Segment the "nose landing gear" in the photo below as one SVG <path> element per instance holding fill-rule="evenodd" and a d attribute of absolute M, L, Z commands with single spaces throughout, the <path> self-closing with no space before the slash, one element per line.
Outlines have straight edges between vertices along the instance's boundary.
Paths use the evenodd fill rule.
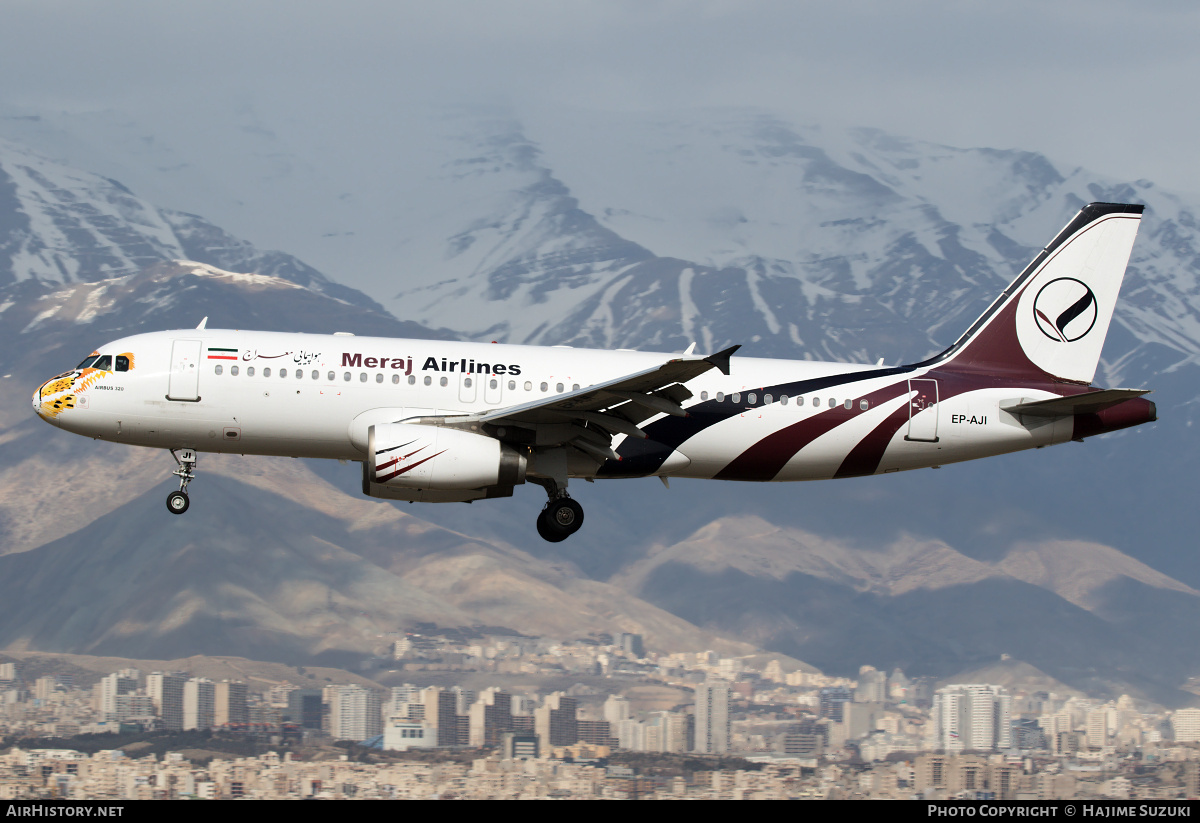
<path fill-rule="evenodd" d="M 180 478 L 180 489 L 168 495 L 166 503 L 168 510 L 173 514 L 182 514 L 188 510 L 190 501 L 186 492 L 188 484 L 195 478 L 196 452 L 192 449 L 181 449 L 178 456 L 173 448 L 171 454 L 179 467 L 172 475 Z"/>

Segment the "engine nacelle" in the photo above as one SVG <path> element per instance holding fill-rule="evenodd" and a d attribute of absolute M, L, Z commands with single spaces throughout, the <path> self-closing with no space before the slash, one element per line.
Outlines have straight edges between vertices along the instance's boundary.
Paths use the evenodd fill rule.
<path fill-rule="evenodd" d="M 444 427 L 404 423 L 389 423 L 372 425 L 368 431 L 367 458 L 364 462 L 363 491 L 370 496 L 433 502 L 451 502 L 512 495 L 512 487 L 525 482 L 526 457 L 515 449 L 485 435 Z"/>

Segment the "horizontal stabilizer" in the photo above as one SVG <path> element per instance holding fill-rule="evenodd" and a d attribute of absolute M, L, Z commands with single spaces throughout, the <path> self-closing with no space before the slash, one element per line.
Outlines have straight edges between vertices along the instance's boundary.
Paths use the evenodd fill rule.
<path fill-rule="evenodd" d="M 1119 389 L 1109 389 L 1033 402 L 1007 401 L 1000 404 L 1002 410 L 1015 414 L 1020 414 L 1038 417 L 1061 417 L 1095 413 L 1128 400 L 1147 394 L 1151 390 Z"/>

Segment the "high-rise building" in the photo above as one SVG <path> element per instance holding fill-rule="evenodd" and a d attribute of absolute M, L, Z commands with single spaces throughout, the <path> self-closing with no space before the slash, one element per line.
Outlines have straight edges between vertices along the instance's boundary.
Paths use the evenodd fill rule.
<path fill-rule="evenodd" d="M 409 682 L 400 686 L 391 687 L 390 701 L 386 709 L 386 714 L 391 717 L 409 718 L 408 704 L 419 703 L 421 689 Z"/>
<path fill-rule="evenodd" d="M 187 679 L 186 675 L 154 672 L 147 676 L 147 693 L 152 701 L 161 726 L 164 730 L 175 731 L 183 730 L 183 690 Z"/>
<path fill-rule="evenodd" d="M 503 734 L 512 730 L 511 695 L 497 688 L 488 688 L 483 691 L 469 710 L 469 746 L 500 745 Z"/>
<path fill-rule="evenodd" d="M 214 725 L 223 726 L 231 724 L 245 724 L 249 721 L 248 698 L 247 684 L 240 682 L 225 680 L 215 685 L 214 696 Z"/>
<path fill-rule="evenodd" d="M 956 684 L 939 689 L 934 697 L 933 720 L 938 747 L 949 753 L 1008 749 L 1012 745 L 1011 722 L 1011 695 L 1001 686 L 974 684 Z"/>
<path fill-rule="evenodd" d="M 440 747 L 451 747 L 459 744 L 457 704 L 458 706 L 458 693 L 438 687 L 428 687 L 421 690 L 420 697 L 424 708 L 423 721 L 437 730 L 436 745 Z M 410 711 L 410 719 L 415 719 Z"/>
<path fill-rule="evenodd" d="M 849 688 L 843 687 L 824 687 L 819 690 L 819 715 L 840 723 L 843 719 L 843 705 L 852 701 L 852 694 Z"/>
<path fill-rule="evenodd" d="M 883 715 L 883 706 L 879 703 L 855 702 L 843 703 L 843 732 L 846 740 L 856 740 L 865 736 L 876 729 L 876 720 Z"/>
<path fill-rule="evenodd" d="M 305 729 L 322 729 L 323 703 L 321 691 L 314 689 L 294 689 L 287 694 L 287 705 L 281 716 L 284 722 L 290 723 Z"/>
<path fill-rule="evenodd" d="M 121 722 L 151 722 L 155 716 L 152 699 L 147 695 L 133 691 L 116 695 L 116 712 L 115 719 Z"/>
<path fill-rule="evenodd" d="M 642 635 L 631 633 L 622 633 L 617 636 L 615 645 L 619 646 L 622 650 L 634 657 L 640 659 L 645 657 L 645 653 L 643 639 Z"/>
<path fill-rule="evenodd" d="M 1200 741 L 1200 709 L 1189 708 L 1177 710 L 1172 716 L 1171 723 L 1176 742 L 1195 742 Z"/>
<path fill-rule="evenodd" d="M 731 722 L 729 710 L 730 694 L 729 684 L 722 682 L 711 681 L 697 686 L 695 692 L 695 733 L 694 752 L 719 754 L 729 752 L 731 732 Z"/>
<path fill-rule="evenodd" d="M 613 694 L 609 696 L 604 705 L 604 719 L 611 724 L 615 724 L 631 718 L 631 708 L 630 701 L 622 695 Z"/>
<path fill-rule="evenodd" d="M 543 705 L 534 710 L 534 724 L 536 733 L 543 747 L 560 746 L 568 746 L 578 742 L 577 701 L 561 692 L 554 692 L 545 698 Z"/>
<path fill-rule="evenodd" d="M 136 669 L 123 669 L 102 678 L 93 691 L 95 707 L 106 720 L 117 720 L 117 710 L 116 699 L 117 695 L 131 693 L 137 691 L 140 672 Z"/>
<path fill-rule="evenodd" d="M 682 713 L 663 711 L 651 712 L 642 727 L 642 743 L 639 750 L 647 751 L 684 753 L 692 749 L 689 743 L 689 722 L 692 718 Z"/>
<path fill-rule="evenodd" d="M 357 685 L 345 685 L 328 690 L 329 698 L 329 709 L 330 735 L 336 740 L 366 741 L 383 733 L 382 716 L 382 702 L 378 693 Z"/>
<path fill-rule="evenodd" d="M 207 678 L 190 678 L 183 686 L 183 730 L 201 729 L 210 729 L 214 725 L 215 715 L 215 684 Z"/>
<path fill-rule="evenodd" d="M 886 674 L 868 665 L 863 665 L 860 669 L 854 696 L 854 703 L 885 703 L 888 698 L 888 679 Z"/>

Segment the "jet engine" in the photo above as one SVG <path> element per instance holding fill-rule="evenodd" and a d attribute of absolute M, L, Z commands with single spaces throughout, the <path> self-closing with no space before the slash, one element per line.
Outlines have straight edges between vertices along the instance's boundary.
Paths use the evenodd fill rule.
<path fill-rule="evenodd" d="M 515 485 L 524 483 L 527 462 L 524 454 L 489 436 L 446 427 L 406 423 L 386 423 L 371 426 L 368 433 L 367 458 L 363 464 L 363 492 L 369 496 L 420 502 L 465 502 L 477 499 L 511 496 Z"/>

